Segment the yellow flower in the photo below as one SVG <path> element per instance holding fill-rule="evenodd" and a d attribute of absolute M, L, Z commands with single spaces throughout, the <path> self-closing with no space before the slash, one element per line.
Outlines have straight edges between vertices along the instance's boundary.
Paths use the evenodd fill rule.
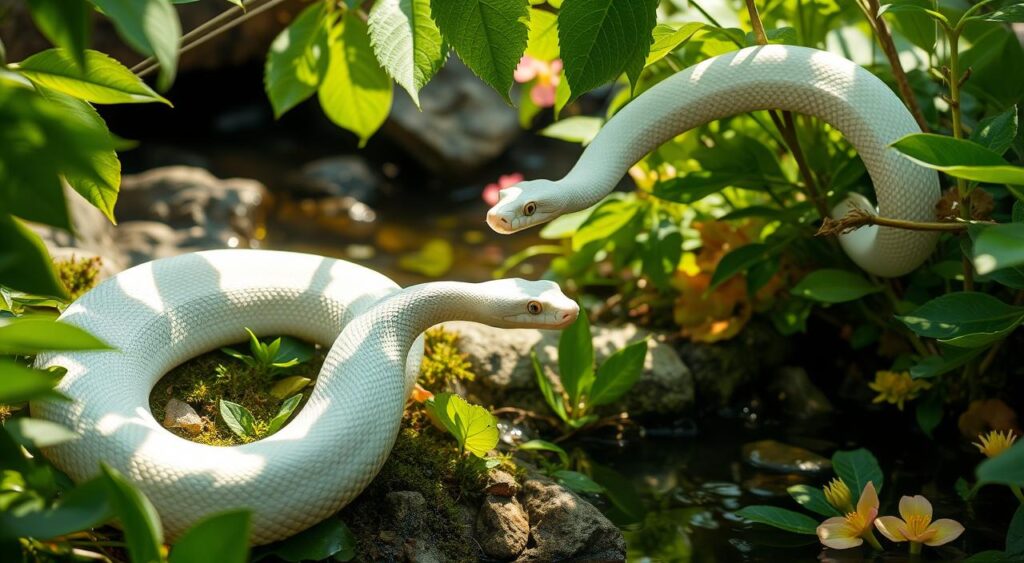
<path fill-rule="evenodd" d="M 903 410 L 905 402 L 917 398 L 922 391 L 929 389 L 931 385 L 925 381 L 912 379 L 908 372 L 877 371 L 874 382 L 869 383 L 869 387 L 879 393 L 874 399 L 874 403 L 886 402 L 897 405 L 899 409 Z"/>
<path fill-rule="evenodd" d="M 846 549 L 860 546 L 866 541 L 873 547 L 880 550 L 881 547 L 873 533 L 873 524 L 878 513 L 879 503 L 878 497 L 873 483 L 869 482 L 865 487 L 858 502 L 856 511 L 852 511 L 843 516 L 833 517 L 826 520 L 817 528 L 816 532 L 822 544 L 833 549 Z"/>
<path fill-rule="evenodd" d="M 823 487 L 824 495 L 829 503 L 836 509 L 845 513 L 852 511 L 852 494 L 845 482 L 838 478 L 834 478 L 829 484 Z"/>
<path fill-rule="evenodd" d="M 932 506 L 926 498 L 920 495 L 902 497 L 899 504 L 899 512 L 903 519 L 892 516 L 879 517 L 874 524 L 882 534 L 894 542 L 911 541 L 911 553 L 917 553 L 920 549 L 920 544 L 932 546 L 939 546 L 954 540 L 963 533 L 964 527 L 959 523 L 951 519 L 940 519 L 932 522 Z"/>
<path fill-rule="evenodd" d="M 980 443 L 973 443 L 987 458 L 993 458 L 1001 454 L 1015 443 L 1017 437 L 1011 429 L 1004 432 L 998 431 L 992 431 L 986 435 L 984 434 L 979 434 Z"/>

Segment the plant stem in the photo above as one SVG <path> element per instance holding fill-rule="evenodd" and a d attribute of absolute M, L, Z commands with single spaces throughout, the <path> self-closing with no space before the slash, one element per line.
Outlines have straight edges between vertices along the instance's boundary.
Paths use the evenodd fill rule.
<path fill-rule="evenodd" d="M 900 59 L 891 34 L 883 17 L 879 15 L 880 5 L 878 0 L 867 0 L 867 6 L 861 6 L 876 33 L 880 46 L 890 65 L 899 90 L 905 104 L 923 132 L 929 132 L 928 124 L 923 115 L 915 97 Z"/>
<path fill-rule="evenodd" d="M 949 85 L 950 95 L 948 99 L 952 121 L 952 131 L 954 138 L 961 139 L 963 135 L 961 119 L 960 94 L 960 87 L 962 78 L 959 67 L 959 44 L 960 28 L 946 30 L 949 44 L 949 65 L 946 79 Z M 958 195 L 960 199 L 960 214 L 962 219 L 969 220 L 971 211 L 970 198 L 970 191 L 966 181 L 957 177 L 956 182 Z M 962 258 L 962 262 L 964 273 L 964 291 L 974 291 L 974 275 L 973 266 L 968 256 L 964 254 Z"/>
<path fill-rule="evenodd" d="M 1009 487 L 1021 504 L 1024 504 L 1024 492 L 1022 492 L 1021 487 L 1017 485 L 1009 485 Z"/>
<path fill-rule="evenodd" d="M 747 0 L 745 1 L 751 23 L 756 40 L 759 45 L 766 45 L 768 41 L 763 24 L 758 13 L 754 0 Z"/>
<path fill-rule="evenodd" d="M 919 542 L 910 541 L 909 554 L 912 556 L 917 556 L 921 554 L 922 548 L 922 544 Z"/>
<path fill-rule="evenodd" d="M 862 537 L 871 547 L 877 551 L 884 551 L 881 545 L 875 536 L 872 530 L 868 528 Z"/>

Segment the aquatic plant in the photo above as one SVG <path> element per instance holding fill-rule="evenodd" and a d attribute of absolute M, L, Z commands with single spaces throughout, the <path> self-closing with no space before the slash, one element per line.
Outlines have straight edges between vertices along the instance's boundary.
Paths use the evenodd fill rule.
<path fill-rule="evenodd" d="M 895 542 L 910 542 L 910 554 L 920 553 L 922 544 L 930 546 L 939 546 L 953 541 L 963 533 L 964 527 L 959 523 L 951 519 L 939 519 L 932 522 L 932 507 L 930 502 L 924 497 L 920 495 L 902 497 L 899 503 L 899 509 L 900 517 L 890 516 L 882 516 L 875 520 L 875 525 L 884 536 Z"/>
<path fill-rule="evenodd" d="M 841 516 L 829 518 L 816 528 L 817 534 L 823 545 L 836 549 L 846 549 L 859 546 L 866 542 L 875 549 L 882 550 L 881 546 L 873 533 L 875 520 L 879 510 L 879 500 L 873 484 L 869 482 L 865 487 L 861 494 L 855 510 Z"/>

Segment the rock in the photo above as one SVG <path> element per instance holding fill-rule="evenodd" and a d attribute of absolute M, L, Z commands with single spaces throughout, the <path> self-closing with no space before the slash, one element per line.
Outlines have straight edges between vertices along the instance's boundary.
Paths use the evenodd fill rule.
<path fill-rule="evenodd" d="M 696 388 L 696 396 L 702 406 L 713 408 L 728 405 L 738 390 L 756 385 L 767 371 L 779 366 L 787 356 L 787 341 L 770 324 L 754 319 L 735 338 L 722 342 L 710 344 L 679 340 L 674 345 L 676 352 L 692 373 Z"/>
<path fill-rule="evenodd" d="M 204 421 L 192 407 L 187 403 L 174 398 L 171 398 L 166 405 L 163 425 L 168 428 L 181 428 L 194 435 L 198 434 L 203 431 Z"/>
<path fill-rule="evenodd" d="M 810 379 L 806 371 L 800 367 L 787 366 L 777 370 L 772 378 L 771 389 L 779 401 L 785 413 L 791 417 L 801 419 L 806 419 L 833 412 L 833 406 L 827 397 Z"/>
<path fill-rule="evenodd" d="M 750 494 L 764 498 L 788 498 L 789 496 L 787 489 L 792 486 L 805 483 L 806 479 L 800 475 L 788 474 L 767 474 L 758 472 L 749 478 L 744 480 L 742 484 L 743 488 Z"/>
<path fill-rule="evenodd" d="M 124 256 L 117 252 L 115 240 L 116 228 L 103 214 L 70 188 L 65 186 L 65 197 L 72 223 L 75 229 L 75 234 L 55 228 L 31 223 L 31 228 L 41 237 L 54 258 L 75 256 L 84 257 L 99 256 L 102 261 L 100 277 L 102 279 L 121 271 L 129 265 Z"/>
<path fill-rule="evenodd" d="M 485 497 L 475 522 L 474 535 L 481 548 L 487 556 L 500 560 L 513 560 L 525 549 L 530 533 L 530 524 L 525 511 L 516 498 L 490 494 Z"/>
<path fill-rule="evenodd" d="M 575 560 L 624 561 L 626 556 L 626 546 L 621 531 L 596 508 L 571 491 L 543 476 L 533 475 L 524 483 L 522 496 L 530 524 L 530 540 L 527 548 L 516 561 L 521 562 Z"/>
<path fill-rule="evenodd" d="M 821 473 L 831 469 L 831 462 L 826 458 L 806 449 L 772 440 L 763 440 L 742 445 L 743 459 L 753 466 L 783 473 L 805 473 L 812 474 Z"/>
<path fill-rule="evenodd" d="M 153 221 L 133 221 L 122 223 L 118 227 L 117 246 L 129 264 L 136 265 L 147 261 L 176 255 L 182 252 L 182 235 L 166 224 Z"/>
<path fill-rule="evenodd" d="M 383 181 L 359 155 L 346 155 L 321 159 L 307 163 L 294 175 L 289 180 L 287 185 L 295 194 L 314 197 L 350 197 L 371 206 L 376 204 L 383 186 Z"/>
<path fill-rule="evenodd" d="M 421 493 L 413 491 L 396 491 L 386 495 L 388 516 L 393 525 L 393 529 L 399 534 L 408 538 L 417 536 L 423 530 L 423 523 L 427 516 L 426 501 Z"/>
<path fill-rule="evenodd" d="M 491 495 L 506 497 L 512 497 L 516 496 L 519 490 L 519 485 L 513 476 L 506 472 L 494 469 L 488 473 L 488 483 L 484 491 Z"/>
<path fill-rule="evenodd" d="M 557 370 L 557 349 L 560 332 L 529 329 L 504 330 L 467 322 L 445 323 L 446 328 L 460 333 L 458 348 L 467 355 L 477 377 L 474 381 L 465 383 L 467 392 L 473 401 L 487 405 L 515 406 L 546 413 L 548 409 L 537 387 L 530 354 L 535 349 L 542 365 L 549 369 L 549 377 Z M 694 399 L 693 380 L 690 372 L 671 348 L 652 337 L 641 378 L 636 384 L 614 407 L 628 410 L 634 416 L 676 414 L 692 406 Z M 592 327 L 595 354 L 599 364 L 612 353 L 651 334 L 631 325 L 612 328 Z"/>
<path fill-rule="evenodd" d="M 468 175 L 503 153 L 520 132 L 516 110 L 506 104 L 498 94 L 480 80 L 455 57 L 451 57 L 446 65 L 420 93 L 422 112 L 404 92 L 396 92 L 390 115 L 383 129 L 384 133 L 401 145 L 426 168 L 441 174 Z"/>

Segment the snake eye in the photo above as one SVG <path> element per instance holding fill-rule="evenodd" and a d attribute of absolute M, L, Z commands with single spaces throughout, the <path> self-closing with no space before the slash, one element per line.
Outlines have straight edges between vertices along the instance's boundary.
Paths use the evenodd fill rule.
<path fill-rule="evenodd" d="M 527 306 L 528 312 L 533 315 L 537 315 L 541 313 L 543 309 L 542 304 L 537 301 L 530 301 Z"/>
<path fill-rule="evenodd" d="M 525 204 L 522 211 L 525 216 L 532 216 L 536 212 L 537 208 L 537 204 L 531 201 Z"/>

